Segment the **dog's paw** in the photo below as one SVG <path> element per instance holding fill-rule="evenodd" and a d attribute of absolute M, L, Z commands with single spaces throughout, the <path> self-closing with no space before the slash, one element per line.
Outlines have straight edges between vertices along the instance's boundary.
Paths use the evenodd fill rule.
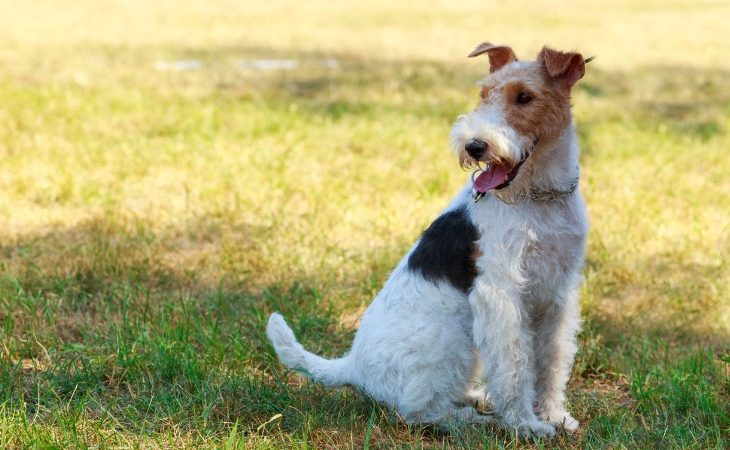
<path fill-rule="evenodd" d="M 568 432 L 572 433 L 578 430 L 580 423 L 568 412 L 564 412 L 555 416 L 555 418 L 551 417 L 549 421 L 553 424 L 559 429 L 563 429 Z"/>
<path fill-rule="evenodd" d="M 489 414 L 493 413 L 493 406 L 489 398 L 488 394 L 483 391 L 485 390 L 469 390 L 463 394 L 460 404 L 464 406 L 472 406 L 478 411 L 483 414 Z"/>
<path fill-rule="evenodd" d="M 561 408 L 553 410 L 553 412 L 540 412 L 538 417 L 556 426 L 557 430 L 564 430 L 571 433 L 577 431 L 580 424 L 569 412 Z"/>
<path fill-rule="evenodd" d="M 539 420 L 535 419 L 536 420 L 526 421 L 522 422 L 515 427 L 519 435 L 525 438 L 550 438 L 556 436 L 556 430 L 554 425 L 546 421 Z"/>

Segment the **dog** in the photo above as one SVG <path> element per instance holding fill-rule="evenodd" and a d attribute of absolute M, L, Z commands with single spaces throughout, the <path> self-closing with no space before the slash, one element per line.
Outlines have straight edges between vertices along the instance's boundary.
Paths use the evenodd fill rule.
<path fill-rule="evenodd" d="M 282 363 L 327 386 L 352 385 L 397 411 L 407 423 L 493 422 L 524 436 L 551 437 L 560 429 L 576 431 L 580 423 L 565 409 L 565 391 L 577 346 L 577 335 L 580 329 L 579 290 L 588 227 L 587 214 L 579 188 L 578 143 L 571 113 L 570 94 L 575 83 L 585 75 L 585 61 L 580 54 L 543 47 L 534 61 L 519 61 L 511 47 L 484 42 L 467 56 L 488 55 L 490 73 L 478 83 L 480 100 L 475 110 L 457 119 L 449 136 L 462 168 L 478 167 L 471 179 L 398 264 L 364 315 L 349 353 L 337 359 L 326 359 L 304 350 L 280 314 L 271 314 L 266 332 Z M 474 405 L 490 403 L 492 414 L 482 414 Z"/>

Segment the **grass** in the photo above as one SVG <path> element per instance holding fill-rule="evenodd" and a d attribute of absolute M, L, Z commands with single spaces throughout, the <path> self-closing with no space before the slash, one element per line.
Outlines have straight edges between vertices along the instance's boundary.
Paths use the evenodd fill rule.
<path fill-rule="evenodd" d="M 378 1 L 357 7 L 340 3 L 170 3 L 86 2 L 0 2 L 0 223 L 0 448 L 132 447 L 197 448 L 726 448 L 730 431 L 730 251 L 730 134 L 730 68 L 724 48 L 726 2 L 616 2 L 609 10 L 599 3 L 536 4 L 529 8 L 510 2 L 486 7 L 475 2 L 402 5 Z M 463 60 L 470 47 L 486 38 L 512 44 L 519 55 L 532 55 L 546 42 L 598 55 L 573 95 L 582 148 L 582 183 L 592 223 L 583 294 L 585 325 L 568 394 L 571 409 L 583 425 L 580 434 L 529 444 L 494 428 L 468 427 L 450 432 L 404 425 L 390 412 L 353 391 L 323 389 L 281 369 L 265 339 L 262 328 L 270 311 L 283 311 L 306 347 L 332 356 L 348 349 L 360 315 L 397 261 L 465 179 L 445 145 L 450 122 L 475 102 L 474 81 L 483 74 L 485 62 Z M 297 58 L 296 70 L 257 71 L 247 61 L 264 58 Z M 169 71 L 163 61 L 202 60 L 199 70 Z"/>

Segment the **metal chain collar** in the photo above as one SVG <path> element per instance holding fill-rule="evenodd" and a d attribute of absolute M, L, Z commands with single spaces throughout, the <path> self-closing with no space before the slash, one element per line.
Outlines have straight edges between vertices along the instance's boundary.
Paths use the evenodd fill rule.
<path fill-rule="evenodd" d="M 577 189 L 579 182 L 579 176 L 576 176 L 566 190 L 562 190 L 554 188 L 548 189 L 543 189 L 535 187 L 530 187 L 526 196 L 534 201 L 543 202 L 550 202 L 565 198 L 573 194 Z M 475 203 L 485 196 L 486 193 L 476 191 L 475 189 L 472 189 L 472 197 Z M 483 170 L 479 165 L 470 177 L 473 184 L 478 173 L 488 170 L 489 166 L 488 163 Z M 520 201 L 520 197 L 525 198 L 525 192 L 518 194 L 518 197 L 508 201 L 500 197 L 501 201 L 511 204 L 517 203 Z"/>
<path fill-rule="evenodd" d="M 548 189 L 543 189 L 532 187 L 529 189 L 528 196 L 531 200 L 546 202 L 553 201 L 567 197 L 573 194 L 577 189 L 579 181 L 579 177 L 576 177 L 566 190 L 554 189 L 556 188 Z"/>

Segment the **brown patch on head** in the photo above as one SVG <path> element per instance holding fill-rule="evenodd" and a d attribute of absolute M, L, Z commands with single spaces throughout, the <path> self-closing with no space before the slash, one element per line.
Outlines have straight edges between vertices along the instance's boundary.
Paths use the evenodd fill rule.
<path fill-rule="evenodd" d="M 504 104 L 505 116 L 508 123 L 516 132 L 532 140 L 556 138 L 569 124 L 571 120 L 569 90 L 564 89 L 562 85 L 551 80 L 546 71 L 540 64 L 534 61 L 512 76 L 505 82 L 502 100 Z"/>
<path fill-rule="evenodd" d="M 483 85 L 481 95 L 484 101 L 492 102 L 499 101 L 505 113 L 505 119 L 515 131 L 533 141 L 557 137 L 563 129 L 569 125 L 571 119 L 570 106 L 570 91 L 572 86 L 584 73 L 584 63 L 581 54 L 558 52 L 545 47 L 538 56 L 537 61 L 519 63 L 505 68 L 497 74 L 490 75 Z M 484 95 L 494 90 L 495 86 L 500 88 L 500 95 Z M 488 90 L 487 85 L 493 88 Z"/>
<path fill-rule="evenodd" d="M 528 76 L 538 81 L 539 88 L 537 92 L 532 92 L 526 86 L 519 86 L 512 91 L 512 97 L 507 98 L 508 108 L 507 121 L 521 134 L 531 137 L 534 141 L 538 139 L 557 137 L 563 129 L 569 125 L 571 119 L 570 104 L 570 90 L 577 80 L 583 77 L 585 70 L 584 58 L 578 53 L 557 51 L 545 46 L 538 55 L 535 63 L 531 64 Z M 525 93 L 531 98 L 526 101 L 521 101 L 521 94 Z"/>
<path fill-rule="evenodd" d="M 517 132 L 533 141 L 557 137 L 563 129 L 569 125 L 571 119 L 570 106 L 570 91 L 575 82 L 585 74 L 585 61 L 579 53 L 558 51 L 544 46 L 534 62 L 519 62 L 507 65 L 518 60 L 511 48 L 504 46 L 496 46 L 486 42 L 479 45 L 469 56 L 471 57 L 486 53 L 490 56 L 490 76 L 481 82 L 480 96 L 483 104 L 498 102 L 505 112 L 506 121 Z"/>

